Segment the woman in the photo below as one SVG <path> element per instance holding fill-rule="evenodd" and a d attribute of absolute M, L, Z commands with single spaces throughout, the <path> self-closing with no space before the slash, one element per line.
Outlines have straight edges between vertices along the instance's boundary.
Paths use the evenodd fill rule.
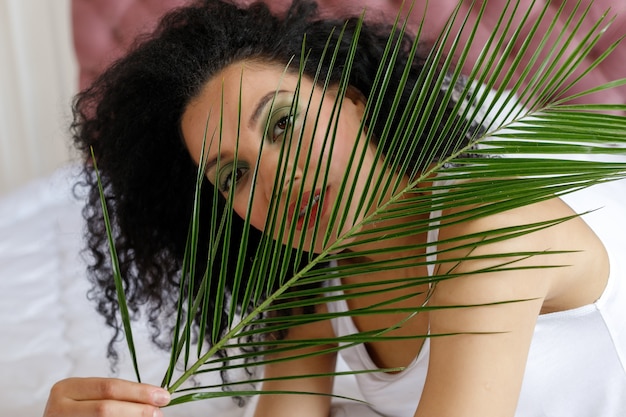
<path fill-rule="evenodd" d="M 182 263 L 198 164 L 206 161 L 202 216 L 211 216 L 214 188 L 225 198 L 217 202 L 222 212 L 227 198 L 238 217 L 250 216 L 252 249 L 262 239 L 262 230 L 279 241 L 288 242 L 284 233 L 265 229 L 270 204 L 278 203 L 294 232 L 316 254 L 336 243 L 317 239 L 308 233 L 313 217 L 336 236 L 364 217 L 356 202 L 365 197 L 387 202 L 391 196 L 378 193 L 362 172 L 386 173 L 400 187 L 468 139 L 450 138 L 451 147 L 432 147 L 433 158 L 427 162 L 413 161 L 403 172 L 385 166 L 378 150 L 388 158 L 404 152 L 393 147 L 393 129 L 403 125 L 398 115 L 389 126 L 368 112 L 367 99 L 374 94 L 376 70 L 383 59 L 389 29 L 365 26 L 359 37 L 356 58 L 345 89 L 341 83 L 342 67 L 329 67 L 330 56 L 322 54 L 330 33 L 341 63 L 350 55 L 350 43 L 358 28 L 357 21 L 339 22 L 315 20 L 314 5 L 297 1 L 283 19 L 272 16 L 262 4 L 245 10 L 214 0 L 168 15 L 155 34 L 114 66 L 76 100 L 75 143 L 88 158 L 93 148 L 116 227 L 116 242 L 129 293 L 130 311 L 146 310 L 154 329 L 155 342 L 170 330 L 162 319 L 175 313 L 179 273 Z M 476 305 L 472 308 L 438 309 L 409 317 L 395 312 L 304 324 L 279 335 L 283 340 L 326 339 L 356 331 L 370 332 L 405 320 L 401 327 L 388 334 L 399 340 L 374 342 L 346 350 L 346 361 L 355 368 L 407 368 L 402 373 L 360 377 L 361 389 L 375 411 L 388 416 L 537 416 L 546 406 L 567 408 L 562 415 L 584 415 L 591 408 L 606 407 L 600 415 L 622 415 L 626 410 L 626 374 L 619 360 L 625 348 L 611 338 L 615 329 L 601 324 L 616 303 L 604 288 L 616 288 L 614 264 L 601 240 L 581 218 L 576 218 L 520 237 L 470 250 L 441 245 L 436 268 L 441 271 L 453 270 L 468 277 L 392 290 L 384 295 L 369 295 L 316 307 L 316 312 L 355 310 L 398 297 L 390 307 L 408 309 L 429 306 Z M 59 382 L 51 392 L 45 416 L 158 415 L 170 396 L 160 388 L 113 379 L 68 380 Z M 89 249 L 95 257 L 90 269 L 99 310 L 117 331 L 115 293 L 105 255 L 108 251 L 93 166 L 84 166 L 90 192 L 85 214 L 88 224 Z M 439 239 L 472 245 L 475 233 L 573 216 L 574 212 L 561 200 L 556 198 L 461 224 L 441 225 Z M 536 347 L 571 345 L 574 336 L 601 343 L 602 370 L 582 374 L 592 382 L 578 385 L 558 374 L 564 369 L 579 369 L 579 358 L 557 366 L 550 374 L 557 389 L 546 397 L 545 386 L 534 382 L 551 356 L 535 356 Z M 327 416 L 331 407 L 327 396 L 260 396 L 255 416 Z M 380 114 L 393 114 L 395 93 L 407 61 L 412 70 L 400 100 L 400 108 L 410 105 L 410 89 L 419 82 L 423 59 L 409 60 L 408 42 L 398 58 Z M 332 372 L 336 355 L 326 353 L 290 362 L 266 365 L 265 377 Z M 527 253 L 555 249 L 550 255 L 520 259 L 515 265 L 527 268 L 565 265 L 569 267 L 540 269 L 541 273 L 502 270 L 496 274 L 470 274 L 499 265 L 503 261 L 480 257 L 495 250 L 499 253 Z M 417 265 L 341 278 L 348 285 L 410 277 L 427 277 L 438 271 Z M 330 393 L 333 387 L 331 377 L 265 382 L 263 389 Z M 432 235 L 424 232 L 400 235 L 384 244 L 414 248 L 393 256 L 425 257 Z M 369 256 L 367 261 L 388 260 L 377 240 L 352 241 Z M 340 181 L 347 169 L 354 182 L 354 198 L 340 198 Z M 582 334 L 570 329 L 568 312 L 583 309 Z M 568 329 L 566 333 L 536 334 L 536 321 Z M 291 179 L 288 187 L 275 187 L 276 176 L 286 167 Z M 345 216 L 344 226 L 331 226 L 331 211 L 336 206 Z M 330 170 L 329 181 L 321 185 L 311 174 L 321 168 Z M 355 147 L 362 156 L 362 166 L 349 165 L 347 158 Z M 452 99 L 444 118 L 464 122 L 455 112 Z M 438 92 L 442 101 L 451 88 L 454 99 L 461 81 Z M 444 124 L 430 116 L 427 131 L 443 129 Z M 206 229 L 200 233 L 199 253 L 207 253 Z M 455 334 L 428 340 L 409 336 L 430 334 Z M 302 157 L 310 150 L 320 157 L 311 164 Z M 241 219 L 234 222 L 234 234 L 246 227 Z M 338 139 L 331 146 L 326 139 L 328 130 Z M 319 109 L 319 124 L 307 109 Z M 393 225 L 393 221 L 380 219 L 376 227 Z M 299 150 L 289 138 L 302 136 Z M 306 60 L 300 61 L 305 33 Z M 471 125 L 468 137 L 483 128 Z M 342 107 L 338 113 L 333 107 L 337 97 Z M 431 180 L 419 185 L 427 193 Z M 377 232 L 366 225 L 359 232 Z M 196 268 L 204 270 L 206 258 Z M 526 300 L 505 304 L 502 300 Z"/>

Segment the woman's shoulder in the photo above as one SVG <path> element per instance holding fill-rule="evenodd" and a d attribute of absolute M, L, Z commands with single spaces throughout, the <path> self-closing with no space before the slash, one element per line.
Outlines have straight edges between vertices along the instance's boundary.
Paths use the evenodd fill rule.
<path fill-rule="evenodd" d="M 499 276 L 518 277 L 519 281 L 511 288 L 530 288 L 528 292 L 545 298 L 542 311 L 558 311 L 591 303 L 601 295 L 608 278 L 608 256 L 601 240 L 580 216 L 561 199 L 556 198 L 482 217 L 448 225 L 442 224 L 439 235 L 439 261 L 443 261 L 438 272 L 452 267 L 457 274 L 471 274 L 476 271 L 490 271 L 477 274 L 491 277 L 482 281 L 493 283 L 493 279 Z"/>

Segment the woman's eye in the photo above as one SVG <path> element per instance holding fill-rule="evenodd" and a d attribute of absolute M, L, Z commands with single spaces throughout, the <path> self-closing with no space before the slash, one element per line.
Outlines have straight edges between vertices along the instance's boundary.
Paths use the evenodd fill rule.
<path fill-rule="evenodd" d="M 293 123 L 293 115 L 287 115 L 280 118 L 274 125 L 271 138 L 273 142 L 277 141 L 287 130 Z"/>
<path fill-rule="evenodd" d="M 244 176 L 248 170 L 246 166 L 238 166 L 230 165 L 221 170 L 219 178 L 219 188 L 221 192 L 227 193 L 231 192 L 233 185 L 238 183 Z"/>

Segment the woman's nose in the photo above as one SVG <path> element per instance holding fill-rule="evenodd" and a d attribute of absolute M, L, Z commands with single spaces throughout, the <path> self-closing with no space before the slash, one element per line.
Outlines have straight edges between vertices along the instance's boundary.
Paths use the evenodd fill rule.
<path fill-rule="evenodd" d="M 298 167 L 286 153 L 281 154 L 280 150 L 269 149 L 264 150 L 259 162 L 258 177 L 257 184 L 258 190 L 263 192 L 268 201 L 274 198 L 280 198 L 281 195 L 286 193 L 291 183 L 298 180 L 302 175 Z"/>

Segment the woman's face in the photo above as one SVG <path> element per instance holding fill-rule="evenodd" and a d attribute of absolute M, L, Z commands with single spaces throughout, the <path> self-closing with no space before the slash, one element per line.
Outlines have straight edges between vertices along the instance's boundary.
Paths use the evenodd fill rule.
<path fill-rule="evenodd" d="M 315 219 L 319 216 L 319 235 L 323 237 L 331 223 L 333 209 L 338 203 L 339 213 L 347 213 L 344 225 L 331 225 L 332 237 L 326 246 L 335 242 L 337 234 L 348 231 L 363 215 L 356 208 L 361 197 L 370 192 L 368 174 L 372 169 L 379 170 L 373 145 L 365 143 L 365 133 L 359 132 L 365 104 L 360 94 L 350 89 L 343 99 L 339 116 L 333 112 L 337 91 L 333 89 L 324 91 L 305 76 L 298 85 L 298 76 L 276 65 L 253 62 L 237 62 L 228 66 L 209 81 L 198 96 L 187 106 L 182 118 L 182 131 L 186 145 L 193 159 L 199 164 L 205 136 L 206 178 L 227 198 L 231 197 L 234 211 L 244 219 L 250 206 L 251 225 L 260 230 L 265 230 L 270 204 L 278 205 L 279 219 L 287 219 L 287 228 L 281 237 L 278 231 L 269 232 L 275 239 L 285 241 L 290 229 L 295 229 L 294 247 L 302 237 L 308 248 L 318 253 L 323 249 L 322 238 L 313 236 Z M 357 155 L 363 155 L 363 165 L 349 162 L 358 138 Z M 351 179 L 343 196 L 339 195 L 344 175 L 348 170 Z M 336 138 L 333 145 L 329 139 L 336 130 Z M 349 198 L 348 191 L 353 185 L 355 191 Z M 275 182 L 286 175 L 289 181 Z M 256 187 L 250 201 L 253 182 Z M 327 182 L 322 180 L 327 169 Z M 317 181 L 314 174 L 320 171 Z M 312 156 L 307 162 L 309 151 Z"/>

